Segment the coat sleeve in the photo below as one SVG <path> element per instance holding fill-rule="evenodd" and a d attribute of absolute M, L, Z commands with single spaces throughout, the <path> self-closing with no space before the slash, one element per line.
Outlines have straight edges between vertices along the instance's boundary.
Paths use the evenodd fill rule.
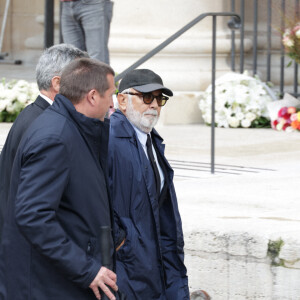
<path fill-rule="evenodd" d="M 126 237 L 126 232 L 120 219 L 124 217 L 129 220 L 130 210 L 130 199 L 124 196 L 124 192 L 128 189 L 128 185 L 124 187 L 124 181 L 121 174 L 124 174 L 124 170 L 127 169 L 120 166 L 120 155 L 116 155 L 115 151 L 116 151 L 115 141 L 111 136 L 109 142 L 108 164 L 109 178 L 108 177 L 110 194 L 113 203 L 114 213 L 114 232 L 115 248 L 117 249 L 118 247 Z"/>
<path fill-rule="evenodd" d="M 181 222 L 177 225 L 174 217 L 172 204 L 171 199 L 169 193 L 168 194 L 167 199 L 162 206 L 160 210 L 161 244 L 165 275 L 166 283 L 166 291 L 167 299 L 172 299 L 185 300 L 189 299 L 189 295 L 188 280 L 186 273 L 186 268 L 183 261 L 183 238 L 182 243 L 179 248 L 177 243 L 178 233 L 176 228 L 181 227 Z M 178 209 L 176 205 L 176 210 L 178 213 Z M 178 215 L 179 218 L 179 212 Z"/>
<path fill-rule="evenodd" d="M 32 145 L 23 151 L 20 174 L 14 174 L 19 176 L 19 181 L 15 204 L 15 214 L 16 222 L 20 230 L 32 246 L 39 252 L 46 257 L 62 272 L 71 280 L 77 283 L 84 288 L 88 287 L 95 277 L 101 266 L 91 258 L 87 257 L 85 251 L 79 247 L 69 238 L 59 222 L 56 216 L 64 190 L 67 185 L 70 171 L 70 161 L 69 154 L 63 142 L 57 137 L 49 137 Z"/>

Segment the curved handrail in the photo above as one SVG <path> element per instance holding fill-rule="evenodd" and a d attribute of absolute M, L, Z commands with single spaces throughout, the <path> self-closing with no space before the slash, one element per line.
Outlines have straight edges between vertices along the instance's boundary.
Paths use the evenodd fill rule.
<path fill-rule="evenodd" d="M 238 29 L 241 25 L 241 19 L 239 15 L 235 13 L 231 12 L 218 12 L 214 13 L 210 12 L 211 13 L 205 13 L 200 15 L 172 35 L 159 45 L 142 57 L 129 67 L 115 77 L 115 82 L 117 82 L 121 79 L 129 72 L 133 70 L 152 57 L 180 36 L 185 32 L 195 25 L 199 22 L 206 17 L 211 16 L 231 16 L 232 18 L 228 23 L 229 28 L 232 29 Z"/>

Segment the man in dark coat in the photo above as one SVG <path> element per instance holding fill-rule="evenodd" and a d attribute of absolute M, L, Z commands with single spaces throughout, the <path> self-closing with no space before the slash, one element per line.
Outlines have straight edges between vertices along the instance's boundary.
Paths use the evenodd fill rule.
<path fill-rule="evenodd" d="M 40 58 L 36 68 L 36 78 L 40 94 L 35 101 L 24 109 L 17 118 L 12 126 L 8 135 L 0 156 L 0 241 L 9 193 L 10 185 L 11 171 L 16 152 L 19 144 L 24 133 L 30 125 L 53 101 L 55 96 L 58 92 L 60 76 L 63 68 L 70 62 L 76 58 L 84 57 L 88 57 L 87 53 L 80 50 L 71 45 L 63 44 L 59 44 L 46 49 Z"/>
<path fill-rule="evenodd" d="M 105 176 L 105 165 L 108 143 L 108 127 L 103 121 L 108 109 L 113 106 L 112 96 L 115 92 L 114 71 L 106 64 L 87 58 L 73 60 L 62 72 L 60 84 L 60 94 L 56 95 L 53 105 L 48 107 L 32 124 L 24 134 L 19 146 L 13 166 L 10 194 L 0 250 L 0 299 L 11 300 L 48 300 L 95 299 L 95 295 L 100 300 L 99 288 L 103 290 L 110 299 L 116 299 L 108 287 L 117 290 L 115 273 L 103 266 L 101 235 L 101 228 L 112 228 L 112 215 Z M 112 231 L 104 244 L 110 246 L 108 255 L 111 262 L 114 252 Z"/>
<path fill-rule="evenodd" d="M 184 261 L 182 226 L 173 181 L 173 171 L 164 155 L 164 147 L 162 139 L 154 128 L 159 116 L 161 108 L 167 101 L 169 96 L 173 95 L 172 91 L 165 87 L 160 76 L 150 70 L 144 69 L 137 69 L 127 74 L 122 80 L 119 87 L 118 102 L 119 109 L 110 117 L 109 163 L 109 172 L 110 188 L 116 217 L 121 229 L 116 237 L 117 244 L 121 243 L 117 251 L 117 273 L 119 286 L 131 300 L 180 300 L 189 299 L 188 283 Z M 126 237 L 123 241 L 122 228 L 126 230 Z"/>

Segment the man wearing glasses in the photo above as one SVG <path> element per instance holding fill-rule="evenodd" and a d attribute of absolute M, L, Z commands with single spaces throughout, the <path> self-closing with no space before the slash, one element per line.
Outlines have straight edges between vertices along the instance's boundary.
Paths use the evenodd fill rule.
<path fill-rule="evenodd" d="M 138 69 L 127 73 L 120 84 L 118 97 L 118 109 L 111 117 L 111 122 L 109 148 L 109 181 L 117 222 L 120 228 L 116 237 L 117 249 L 117 273 L 119 285 L 127 295 L 128 299 L 166 300 L 180 300 L 189 299 L 189 293 L 183 249 L 184 244 L 181 221 L 173 181 L 173 171 L 164 155 L 164 147 L 162 139 L 154 128 L 158 120 L 162 107 L 167 103 L 168 97 L 173 95 L 172 91 L 164 86 L 161 77 L 149 69 Z"/>

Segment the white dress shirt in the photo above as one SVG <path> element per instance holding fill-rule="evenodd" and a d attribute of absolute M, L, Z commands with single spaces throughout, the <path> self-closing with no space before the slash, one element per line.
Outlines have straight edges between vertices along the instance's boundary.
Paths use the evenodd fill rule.
<path fill-rule="evenodd" d="M 53 101 L 49 98 L 41 93 L 39 93 L 39 97 L 40 96 L 45 100 L 51 105 L 53 104 Z"/>

